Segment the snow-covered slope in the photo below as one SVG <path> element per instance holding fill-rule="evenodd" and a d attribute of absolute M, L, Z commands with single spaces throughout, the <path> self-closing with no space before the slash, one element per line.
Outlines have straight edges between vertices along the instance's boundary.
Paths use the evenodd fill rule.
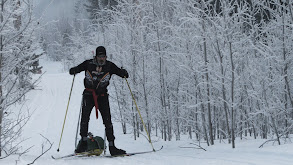
<path fill-rule="evenodd" d="M 50 62 L 42 60 L 41 63 L 44 67 L 45 73 L 37 89 L 29 93 L 26 97 L 27 101 L 24 107 L 28 108 L 30 112 L 33 112 L 31 119 L 27 124 L 25 128 L 21 139 L 28 139 L 22 143 L 23 149 L 33 146 L 29 152 L 19 157 L 15 155 L 0 161 L 0 165 L 24 165 L 32 162 L 42 151 L 42 144 L 45 151 L 49 145 L 41 135 L 49 139 L 53 144 L 53 148 L 36 161 L 34 164 L 43 165 L 80 165 L 99 164 L 103 165 L 112 164 L 119 165 L 121 164 L 130 165 L 217 165 L 221 164 L 228 165 L 289 165 L 293 164 L 293 144 L 286 144 L 280 146 L 269 144 L 259 150 L 258 146 L 266 140 L 256 140 L 248 139 L 236 142 L 236 149 L 232 149 L 230 144 L 216 142 L 217 144 L 213 146 L 207 147 L 205 143 L 200 144 L 208 151 L 189 147 L 197 147 L 189 143 L 199 143 L 187 138 L 187 136 L 182 136 L 182 141 L 177 141 L 165 142 L 158 137 L 153 137 L 154 144 L 155 148 L 159 148 L 163 145 L 164 149 L 158 152 L 128 157 L 106 158 L 97 157 L 75 158 L 71 158 L 59 160 L 53 160 L 50 155 L 60 156 L 72 153 L 74 150 L 75 137 L 78 117 L 80 109 L 81 97 L 83 89 L 83 73 L 76 76 L 64 131 L 61 145 L 60 152 L 56 151 L 58 146 L 63 123 L 71 85 L 73 77 L 66 72 L 62 71 L 62 65 L 58 63 Z M 152 150 L 151 146 L 143 135 L 136 142 L 131 133 L 123 135 L 120 123 L 114 122 L 114 129 L 117 147 L 124 149 L 129 152 Z M 94 135 L 104 137 L 104 127 L 102 123 L 102 119 L 96 120 L 94 111 L 92 111 L 89 129 Z M 116 107 L 115 100 L 110 99 L 110 106 L 113 111 Z M 110 95 L 112 94 L 110 89 Z"/>

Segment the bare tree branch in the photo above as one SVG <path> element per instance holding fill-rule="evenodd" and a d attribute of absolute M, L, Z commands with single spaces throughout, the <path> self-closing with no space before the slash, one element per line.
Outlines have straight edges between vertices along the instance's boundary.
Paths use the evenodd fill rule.
<path fill-rule="evenodd" d="M 44 147 L 44 142 L 42 145 L 42 152 L 38 157 L 33 160 L 34 161 L 26 165 L 30 165 L 35 163 L 35 161 L 36 161 L 47 152 L 52 148 L 53 143 L 51 143 L 49 139 L 45 137 L 41 134 L 40 134 L 45 140 L 46 138 L 46 143 L 47 141 L 50 145 L 48 149 L 44 151 L 43 149 Z"/>

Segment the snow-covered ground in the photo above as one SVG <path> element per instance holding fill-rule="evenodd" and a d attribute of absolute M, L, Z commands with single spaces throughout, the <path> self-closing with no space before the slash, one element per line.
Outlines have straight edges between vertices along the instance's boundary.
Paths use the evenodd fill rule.
<path fill-rule="evenodd" d="M 26 97 L 27 101 L 24 107 L 33 112 L 31 120 L 27 124 L 24 130 L 22 139 L 28 139 L 22 143 L 23 149 L 33 146 L 28 153 L 21 156 L 11 156 L 0 161 L 0 165 L 24 165 L 32 162 L 42 151 L 42 143 L 45 151 L 49 145 L 42 136 L 47 138 L 54 143 L 52 149 L 36 161 L 34 164 L 39 165 L 66 165 L 97 164 L 106 165 L 111 164 L 120 165 L 212 165 L 293 165 L 293 143 L 284 144 L 280 146 L 270 143 L 261 148 L 257 148 L 266 140 L 260 139 L 255 140 L 253 139 L 237 140 L 236 145 L 236 149 L 232 149 L 230 144 L 215 142 L 218 144 L 208 147 L 204 142 L 200 145 L 207 150 L 198 149 L 189 143 L 199 144 L 186 136 L 182 136 L 180 141 L 176 141 L 166 142 L 158 137 L 152 137 L 155 148 L 159 148 L 163 145 L 164 149 L 158 152 L 127 157 L 107 158 L 99 157 L 69 158 L 60 160 L 53 160 L 50 155 L 59 156 L 70 154 L 74 151 L 74 146 L 78 115 L 80 110 L 81 96 L 83 89 L 83 73 L 77 75 L 75 81 L 63 135 L 60 152 L 56 151 L 58 146 L 63 122 L 70 89 L 73 77 L 66 72 L 62 71 L 62 65 L 58 63 L 50 62 L 44 60 L 40 61 L 44 68 L 45 73 L 37 89 L 29 93 Z M 124 149 L 128 152 L 144 151 L 153 149 L 143 135 L 136 142 L 131 133 L 124 135 L 120 123 L 114 122 L 114 129 L 117 147 Z M 94 135 L 104 137 L 104 128 L 101 117 L 96 121 L 94 111 L 92 111 L 89 129 Z M 115 100 L 110 99 L 110 107 L 114 113 L 116 107 Z M 112 94 L 110 89 L 110 95 Z"/>

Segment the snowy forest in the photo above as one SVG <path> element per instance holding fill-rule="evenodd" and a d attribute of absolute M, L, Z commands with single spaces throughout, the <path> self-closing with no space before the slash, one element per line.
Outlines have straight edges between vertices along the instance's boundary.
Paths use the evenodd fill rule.
<path fill-rule="evenodd" d="M 14 141 L 32 114 L 25 111 L 14 111 L 12 107 L 15 103 L 24 102 L 26 93 L 33 90 L 39 79 L 32 79 L 38 58 L 45 54 L 50 60 L 62 62 L 64 71 L 68 72 L 69 68 L 77 65 L 87 59 L 92 58 L 96 47 L 102 45 L 106 47 L 108 59 L 125 68 L 129 74 L 128 80 L 148 131 L 151 135 L 159 137 L 166 141 L 176 140 L 180 141 L 181 135 L 188 135 L 190 139 L 195 139 L 214 146 L 214 140 L 226 140 L 233 148 L 237 147 L 236 138 L 252 137 L 272 140 L 281 145 L 283 139 L 287 139 L 293 130 L 293 76 L 291 72 L 293 65 L 293 2 L 289 0 L 146 0 L 74 0 L 74 14 L 69 18 L 64 15 L 54 21 L 43 23 L 33 15 L 33 0 L 0 0 L 0 145 L 0 154 L 8 155 L 14 153 L 19 147 Z M 119 114 L 113 117 L 121 123 L 124 133 L 132 131 L 134 139 L 140 136 L 144 129 L 131 97 L 125 80 L 113 76 L 111 83 L 115 90 L 115 94 L 110 95 L 118 102 Z"/>

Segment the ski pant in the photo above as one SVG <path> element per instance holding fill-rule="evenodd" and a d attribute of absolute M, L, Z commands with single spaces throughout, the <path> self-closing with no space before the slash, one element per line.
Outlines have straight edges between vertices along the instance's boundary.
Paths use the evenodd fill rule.
<path fill-rule="evenodd" d="M 111 119 L 110 108 L 109 103 L 108 94 L 103 94 L 105 95 L 98 95 L 98 104 L 99 110 L 103 120 L 103 124 L 105 125 L 105 128 L 107 139 L 110 143 L 110 141 L 114 141 L 115 138 L 114 135 L 113 127 Z M 87 137 L 88 131 L 88 127 L 90 116 L 92 110 L 95 105 L 92 94 L 90 93 L 84 92 L 83 95 L 82 114 L 80 126 L 80 133 L 81 137 Z"/>

